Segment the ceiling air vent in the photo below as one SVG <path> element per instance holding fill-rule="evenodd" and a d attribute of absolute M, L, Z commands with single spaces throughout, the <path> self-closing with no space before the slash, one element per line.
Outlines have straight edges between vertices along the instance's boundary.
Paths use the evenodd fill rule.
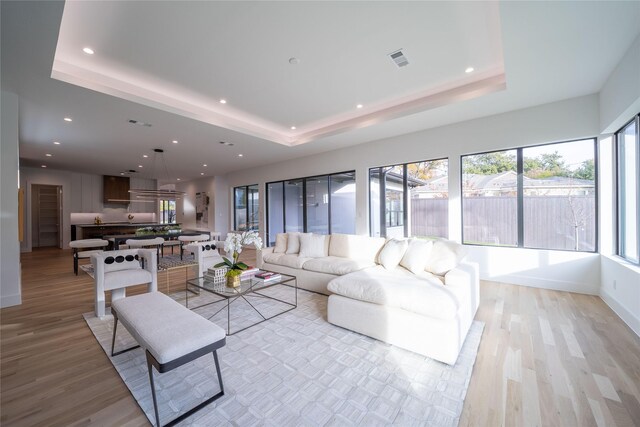
<path fill-rule="evenodd" d="M 406 57 L 402 51 L 401 49 L 394 52 L 393 52 L 388 55 L 394 62 L 399 68 L 402 67 L 407 66 L 409 63 Z"/>
<path fill-rule="evenodd" d="M 153 126 L 149 123 L 147 123 L 140 121 L 138 121 L 133 119 L 129 119 L 128 122 L 128 123 L 136 125 L 138 125 L 146 127 L 150 127 Z"/>

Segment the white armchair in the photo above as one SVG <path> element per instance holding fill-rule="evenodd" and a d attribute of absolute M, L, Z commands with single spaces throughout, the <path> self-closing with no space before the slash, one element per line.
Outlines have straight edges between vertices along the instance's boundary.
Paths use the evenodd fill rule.
<path fill-rule="evenodd" d="M 224 261 L 218 252 L 216 244 L 220 243 L 216 241 L 207 241 L 205 242 L 195 242 L 185 246 L 185 250 L 193 252 L 195 260 L 198 262 L 198 277 L 203 277 L 205 272 L 210 268 L 219 263 Z"/>
<path fill-rule="evenodd" d="M 149 249 L 128 249 L 130 250 L 107 251 L 91 255 L 94 273 L 95 293 L 95 315 L 102 318 L 105 314 L 105 291 L 111 291 L 111 301 L 126 297 L 126 287 L 143 284 L 148 284 L 148 292 L 157 292 L 157 264 L 156 251 Z"/>

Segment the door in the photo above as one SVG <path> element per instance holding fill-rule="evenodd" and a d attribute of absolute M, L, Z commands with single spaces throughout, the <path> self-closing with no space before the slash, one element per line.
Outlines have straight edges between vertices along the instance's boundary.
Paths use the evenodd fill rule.
<path fill-rule="evenodd" d="M 61 187 L 50 185 L 34 185 L 32 187 L 32 247 L 61 247 L 60 242 L 61 234 L 60 230 L 61 224 L 60 220 L 61 202 Z"/>

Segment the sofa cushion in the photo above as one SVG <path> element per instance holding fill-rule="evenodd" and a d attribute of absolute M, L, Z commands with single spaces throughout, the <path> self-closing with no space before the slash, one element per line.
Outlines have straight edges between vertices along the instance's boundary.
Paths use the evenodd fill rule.
<path fill-rule="evenodd" d="M 424 270 L 428 261 L 428 259 L 433 247 L 433 241 L 420 239 L 410 239 L 408 247 L 400 263 L 400 265 L 415 274 L 418 274 Z"/>
<path fill-rule="evenodd" d="M 460 306 L 457 295 L 445 286 L 434 276 L 423 272 L 417 276 L 401 267 L 389 271 L 380 265 L 338 277 L 329 282 L 328 290 L 333 293 L 361 301 L 398 308 L 423 315 L 443 319 L 450 319 L 455 317 Z"/>
<path fill-rule="evenodd" d="M 369 260 L 357 260 L 346 258 L 330 256 L 312 259 L 304 263 L 303 269 L 305 270 L 336 275 L 343 275 L 371 267 L 375 266 L 375 263 Z"/>
<path fill-rule="evenodd" d="M 276 235 L 276 239 L 274 248 L 273 252 L 276 253 L 285 253 L 287 249 L 287 233 L 279 233 L 277 234 Z"/>
<path fill-rule="evenodd" d="M 300 246 L 299 235 L 302 233 L 296 232 L 290 232 L 288 233 L 287 234 L 287 248 L 285 253 L 288 254 L 298 254 L 299 252 Z"/>
<path fill-rule="evenodd" d="M 348 258 L 352 259 L 376 261 L 377 255 L 380 250 L 383 246 L 385 242 L 385 238 L 371 237 L 363 235 L 332 234 L 330 239 L 329 252 L 329 256 Z"/>
<path fill-rule="evenodd" d="M 299 257 L 318 258 L 328 256 L 329 236 L 309 233 L 299 235 L 300 243 Z"/>
<path fill-rule="evenodd" d="M 449 271 L 455 268 L 466 255 L 467 249 L 462 245 L 455 242 L 443 239 L 439 239 L 434 242 L 433 250 L 431 252 L 426 265 L 425 270 L 437 275 L 444 275 Z"/>
<path fill-rule="evenodd" d="M 306 261 L 310 260 L 312 258 L 301 257 L 296 254 L 282 254 L 268 253 L 263 256 L 263 261 L 267 263 L 285 266 L 287 267 L 301 269 Z"/>
<path fill-rule="evenodd" d="M 378 257 L 379 263 L 383 266 L 388 270 L 392 270 L 396 268 L 400 262 L 404 255 L 407 249 L 408 244 L 407 240 L 389 239 L 385 244 L 380 253 Z"/>

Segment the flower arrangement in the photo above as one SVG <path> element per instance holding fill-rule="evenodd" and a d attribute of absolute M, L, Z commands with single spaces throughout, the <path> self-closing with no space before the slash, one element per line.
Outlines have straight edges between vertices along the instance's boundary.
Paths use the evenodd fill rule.
<path fill-rule="evenodd" d="M 224 262 L 216 264 L 214 268 L 227 267 L 230 268 L 226 274 L 227 280 L 227 286 L 236 287 L 240 285 L 240 274 L 249 267 L 245 263 L 237 261 L 239 257 L 244 245 L 253 245 L 258 250 L 262 248 L 262 240 L 256 231 L 246 231 L 239 234 L 237 233 L 230 233 L 228 234 L 224 244 L 224 249 L 227 254 L 232 254 L 232 261 L 229 258 L 223 257 Z"/>
<path fill-rule="evenodd" d="M 158 234 L 177 233 L 181 231 L 181 225 L 165 225 L 167 226 L 147 227 L 143 227 L 136 229 L 135 234 L 139 236 L 154 235 Z"/>

